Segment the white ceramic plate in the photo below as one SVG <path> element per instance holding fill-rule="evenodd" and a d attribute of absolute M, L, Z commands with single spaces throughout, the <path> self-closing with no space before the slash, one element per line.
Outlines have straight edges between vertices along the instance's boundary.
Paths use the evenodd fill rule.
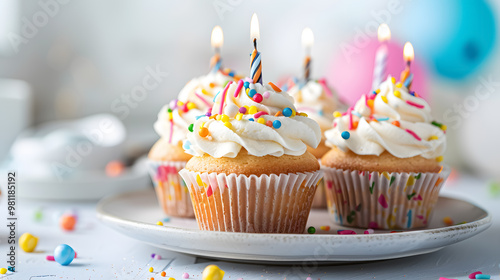
<path fill-rule="evenodd" d="M 432 221 L 427 229 L 393 233 L 377 231 L 373 234 L 341 235 L 336 234 L 337 229 L 348 229 L 331 223 L 326 210 L 321 211 L 315 210 L 311 212 L 308 225 L 317 227 L 316 234 L 257 234 L 199 231 L 195 219 L 179 219 L 173 218 L 163 226 L 159 226 L 155 223 L 165 217 L 157 203 L 154 190 L 150 189 L 116 196 L 104 199 L 98 204 L 97 211 L 98 218 L 107 225 L 128 236 L 160 248 L 201 256 L 242 261 L 261 262 L 283 262 L 287 263 L 305 261 L 330 262 L 341 261 L 368 261 L 404 257 L 432 252 L 471 237 L 487 229 L 491 223 L 491 216 L 484 210 L 470 203 L 452 198 L 440 197 Z M 445 226 L 442 219 L 448 216 L 456 223 L 466 222 L 467 223 L 451 226 Z M 331 226 L 330 232 L 320 230 L 320 226 Z M 357 233 L 362 233 L 363 229 L 354 229 Z"/>
<path fill-rule="evenodd" d="M 146 164 L 145 159 L 138 159 L 134 165 L 125 169 L 123 173 L 115 177 L 111 177 L 107 176 L 104 170 L 87 171 L 79 176 L 68 180 L 60 181 L 55 177 L 42 179 L 29 177 L 25 175 L 21 178 L 22 182 L 22 186 L 19 190 L 19 196 L 23 198 L 42 199 L 71 200 L 98 200 L 111 194 L 127 192 L 144 189 L 151 185 L 151 181 Z"/>

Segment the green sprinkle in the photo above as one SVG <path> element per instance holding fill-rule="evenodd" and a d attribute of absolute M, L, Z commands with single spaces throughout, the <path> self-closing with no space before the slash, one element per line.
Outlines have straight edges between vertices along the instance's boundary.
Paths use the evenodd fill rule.
<path fill-rule="evenodd" d="M 390 187 L 395 180 L 396 179 L 395 176 L 391 176 L 390 183 Z"/>
<path fill-rule="evenodd" d="M 311 226 L 311 227 L 308 228 L 307 231 L 309 234 L 313 234 L 317 231 L 316 230 L 315 228 Z"/>
<path fill-rule="evenodd" d="M 413 194 L 407 195 L 408 200 L 411 200 L 412 197 L 416 195 L 416 193 L 415 192 L 411 193 Z"/>
<path fill-rule="evenodd" d="M 369 188 L 371 194 L 373 194 L 373 190 L 374 188 L 375 182 L 372 182 L 372 186 L 370 187 Z"/>
<path fill-rule="evenodd" d="M 500 182 L 491 182 L 488 187 L 489 193 L 492 197 L 500 197 Z"/>
<path fill-rule="evenodd" d="M 170 109 L 169 107 L 167 110 L 168 113 L 171 113 L 172 111 L 171 107 Z"/>
<path fill-rule="evenodd" d="M 430 123 L 436 126 L 441 128 L 442 126 L 442 124 L 435 121 L 433 121 Z"/>
<path fill-rule="evenodd" d="M 188 130 L 191 132 L 193 132 L 194 124 L 191 124 L 188 126 Z"/>
<path fill-rule="evenodd" d="M 417 180 L 421 178 L 422 173 L 417 174 L 419 175 L 413 176 L 416 178 L 414 179 L 418 179 Z"/>

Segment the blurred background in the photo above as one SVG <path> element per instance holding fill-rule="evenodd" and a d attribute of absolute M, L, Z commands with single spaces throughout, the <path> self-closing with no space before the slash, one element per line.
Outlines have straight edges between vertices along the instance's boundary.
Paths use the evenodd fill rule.
<path fill-rule="evenodd" d="M 0 154 L 4 159 L 17 134 L 29 127 L 45 127 L 47 122 L 72 120 L 103 113 L 110 114 L 109 121 L 118 125 L 117 134 L 123 135 L 125 158 L 138 156 L 146 152 L 158 137 L 153 130 L 153 124 L 161 107 L 174 98 L 189 79 L 208 73 L 210 57 L 214 54 L 210 44 L 211 29 L 218 24 L 224 30 L 223 65 L 247 76 L 249 69 L 249 55 L 252 49 L 249 34 L 251 14 L 255 12 L 259 15 L 261 38 L 258 45 L 262 55 L 264 81 L 278 81 L 284 77 L 301 74 L 304 51 L 301 45 L 301 31 L 308 26 L 314 31 L 315 43 L 312 49 L 312 78 L 326 77 L 344 101 L 351 103 L 370 89 L 375 52 L 378 46 L 376 31 L 380 23 L 386 22 L 392 30 L 389 58 L 389 74 L 398 75 L 403 68 L 402 46 L 407 41 L 411 41 L 415 49 L 415 89 L 431 103 L 435 119 L 448 125 L 448 148 L 445 161 L 461 172 L 470 172 L 491 180 L 500 180 L 500 149 L 497 144 L 500 134 L 497 112 L 500 107 L 500 59 L 497 40 L 500 5 L 497 1 L 477 0 L 410 1 L 406 0 L 345 1 L 263 1 L 227 0 L 190 1 L 74 0 L 42 0 L 38 1 L 2 0 L 0 4 L 0 125 L 2 136 Z M 29 161 L 34 143 L 24 143 L 14 151 L 24 159 L 18 168 L 30 168 Z M 144 91 L 145 77 L 153 77 L 156 83 Z M 43 144 L 49 146 L 62 139 L 60 135 Z M 109 138 L 108 145 L 113 146 L 118 140 Z M 87 125 L 71 122 L 70 126 Z"/>

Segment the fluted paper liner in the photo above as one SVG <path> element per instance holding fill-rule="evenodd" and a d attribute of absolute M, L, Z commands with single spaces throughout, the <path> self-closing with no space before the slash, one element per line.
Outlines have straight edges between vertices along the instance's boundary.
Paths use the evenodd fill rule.
<path fill-rule="evenodd" d="M 344 170 L 322 166 L 326 188 L 327 203 L 329 213 L 335 223 L 345 226 L 378 229 L 408 229 L 419 228 L 427 226 L 434 207 L 438 199 L 439 192 L 450 172 L 450 167 L 444 167 L 440 173 L 409 173 L 367 172 Z"/>
<path fill-rule="evenodd" d="M 188 186 L 192 200 L 198 225 L 201 230 L 258 233 L 304 233 L 312 201 L 318 182 L 322 176 L 321 171 L 300 173 L 262 175 L 260 176 L 252 175 L 248 176 L 242 175 L 218 173 L 200 173 L 184 169 L 179 172 Z"/>
<path fill-rule="evenodd" d="M 194 213 L 188 189 L 185 183 L 179 174 L 179 171 L 185 167 L 186 162 L 180 161 L 157 161 L 149 160 L 149 171 L 154 184 L 157 197 L 159 203 L 166 215 L 170 216 L 186 218 L 194 218 Z"/>
<path fill-rule="evenodd" d="M 324 179 L 321 179 L 318 184 L 313 200 L 312 204 L 312 208 L 319 209 L 326 209 L 327 207 L 326 197 L 325 190 L 325 186 Z M 321 161 L 319 159 L 319 161 L 321 165 Z"/>

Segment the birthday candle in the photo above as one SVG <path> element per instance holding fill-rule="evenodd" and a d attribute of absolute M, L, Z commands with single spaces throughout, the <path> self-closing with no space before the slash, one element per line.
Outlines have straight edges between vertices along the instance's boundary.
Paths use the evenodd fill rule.
<path fill-rule="evenodd" d="M 410 71 L 410 67 L 411 63 L 414 59 L 414 51 L 413 47 L 411 43 L 407 42 L 406 44 L 405 42 L 403 53 L 406 64 L 405 70 L 403 70 L 400 76 L 400 82 L 404 84 L 404 86 L 410 89 L 412 82 L 413 78 L 413 74 Z"/>
<path fill-rule="evenodd" d="M 262 84 L 262 71 L 261 54 L 257 50 L 257 40 L 260 39 L 259 24 L 258 19 L 256 14 L 253 14 L 251 21 L 251 39 L 253 43 L 254 47 L 251 56 L 250 77 L 253 81 L 253 83 L 258 83 Z"/>
<path fill-rule="evenodd" d="M 314 35 L 311 29 L 309 28 L 305 28 L 302 33 L 302 45 L 305 50 L 304 69 L 304 79 L 306 83 L 309 80 L 310 76 L 311 58 L 310 53 L 311 55 L 311 49 L 314 42 Z"/>
<path fill-rule="evenodd" d="M 211 44 L 213 48 L 215 53 L 212 57 L 210 63 L 210 68 L 214 71 L 218 71 L 221 67 L 221 60 L 220 51 L 222 47 L 223 43 L 223 34 L 222 30 L 220 26 L 215 26 L 212 31 L 211 36 Z"/>
<path fill-rule="evenodd" d="M 388 55 L 387 41 L 390 40 L 391 34 L 390 30 L 387 24 L 384 23 L 379 26 L 378 31 L 378 39 L 381 44 L 378 48 L 376 52 L 374 70 L 373 68 L 372 90 L 376 90 L 380 84 L 385 78 L 386 74 L 386 70 Z"/>

